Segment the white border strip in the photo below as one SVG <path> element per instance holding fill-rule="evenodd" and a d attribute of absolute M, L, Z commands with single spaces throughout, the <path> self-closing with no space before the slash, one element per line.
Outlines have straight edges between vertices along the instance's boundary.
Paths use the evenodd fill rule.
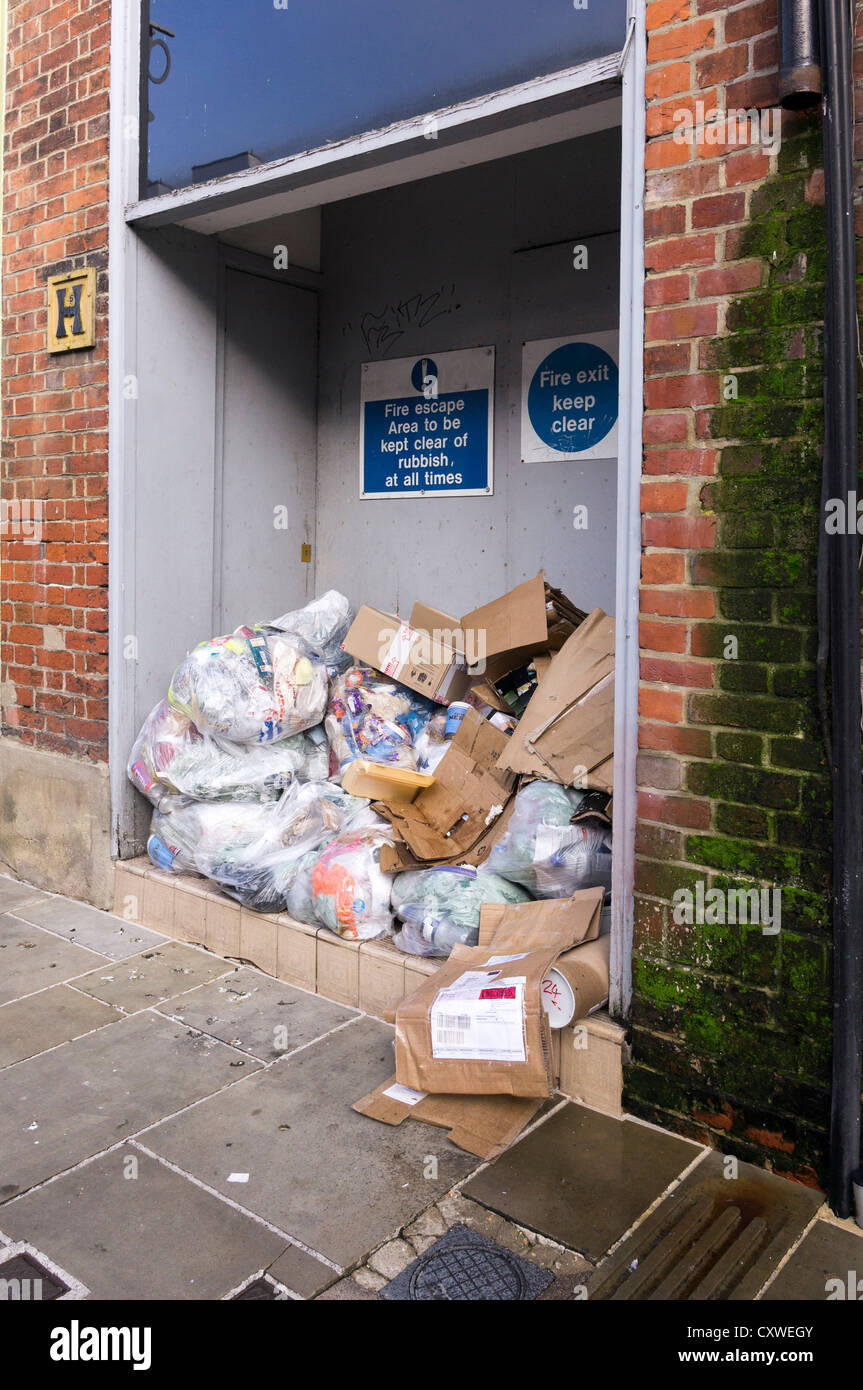
<path fill-rule="evenodd" d="M 165 225 L 310 181 L 331 178 L 363 160 L 363 168 L 372 163 L 392 162 L 413 151 L 404 148 L 412 141 L 425 138 L 429 124 L 433 122 L 438 135 L 451 130 L 462 139 L 469 138 L 476 123 L 503 118 L 523 107 L 535 106 L 599 82 L 617 79 L 621 56 L 618 52 L 451 106 L 404 119 L 389 126 L 279 159 L 257 167 L 148 199 L 130 198 L 126 214 L 129 221 L 144 225 Z"/>
<path fill-rule="evenodd" d="M 618 465 L 617 536 L 614 769 L 614 805 L 610 1012 L 617 1019 L 628 1015 L 632 986 L 633 898 L 637 807 L 636 762 L 638 747 L 638 705 L 639 659 L 638 628 L 641 545 L 640 487 L 641 483 L 643 390 L 644 246 L 646 0 L 630 0 L 628 17 L 633 31 L 623 75 L 622 136 L 620 301 L 620 399 Z"/>

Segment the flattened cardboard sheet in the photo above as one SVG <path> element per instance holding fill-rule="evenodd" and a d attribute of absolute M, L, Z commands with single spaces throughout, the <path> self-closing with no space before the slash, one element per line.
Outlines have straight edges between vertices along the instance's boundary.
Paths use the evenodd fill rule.
<path fill-rule="evenodd" d="M 447 1138 L 458 1147 L 488 1161 L 496 1157 L 510 1145 L 533 1118 L 542 1104 L 541 1099 L 500 1095 L 479 1096 L 428 1094 L 410 1104 L 397 1097 L 402 1089 L 394 1076 L 352 1106 L 353 1110 L 389 1125 L 400 1125 L 406 1118 L 411 1117 L 449 1131 Z"/>

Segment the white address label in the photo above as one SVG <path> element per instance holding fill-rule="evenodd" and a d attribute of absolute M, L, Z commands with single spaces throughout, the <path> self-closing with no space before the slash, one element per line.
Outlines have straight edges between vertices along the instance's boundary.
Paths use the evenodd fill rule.
<path fill-rule="evenodd" d="M 466 981 L 465 976 L 449 988 L 439 991 L 430 1013 L 433 1057 L 440 1059 L 460 1060 L 525 1061 L 524 1008 L 525 977 L 513 977 L 497 982 L 492 979 Z"/>

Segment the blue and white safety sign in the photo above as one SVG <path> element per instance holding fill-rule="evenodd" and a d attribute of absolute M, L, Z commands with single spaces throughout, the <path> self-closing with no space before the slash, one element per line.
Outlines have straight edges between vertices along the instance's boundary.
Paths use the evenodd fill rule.
<path fill-rule="evenodd" d="M 493 490 L 494 347 L 483 347 L 363 364 L 361 377 L 360 464 L 360 498 L 490 495 Z"/>
<path fill-rule="evenodd" d="M 618 383 L 618 333 L 605 332 L 582 337 L 526 342 L 523 349 L 522 398 L 522 462 L 532 462 L 615 458 L 617 453 Z"/>

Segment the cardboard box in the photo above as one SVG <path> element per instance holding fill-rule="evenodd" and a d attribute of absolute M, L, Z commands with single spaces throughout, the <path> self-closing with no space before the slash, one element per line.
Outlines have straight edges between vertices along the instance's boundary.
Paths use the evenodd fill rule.
<path fill-rule="evenodd" d="M 568 785 L 576 779 L 576 769 L 584 769 L 589 777 L 603 769 L 601 786 L 608 782 L 609 768 L 602 768 L 613 756 L 614 738 L 614 619 L 596 608 L 568 639 L 552 661 L 500 758 L 500 766 L 519 773 L 530 773 Z"/>
<path fill-rule="evenodd" d="M 410 769 L 365 759 L 355 759 L 346 766 L 342 774 L 341 785 L 349 794 L 374 800 L 381 799 L 397 802 L 412 802 L 420 790 L 430 787 L 435 781 L 434 776 Z"/>
<path fill-rule="evenodd" d="M 538 576 L 519 585 L 501 597 L 466 614 L 460 620 L 422 603 L 415 603 L 411 617 L 411 626 L 440 636 L 448 646 L 459 651 L 475 677 L 486 675 L 492 680 L 517 668 L 538 655 L 559 649 L 587 615 L 573 605 L 562 592 L 547 584 L 541 571 Z"/>
<path fill-rule="evenodd" d="M 399 842 L 407 847 L 411 857 L 420 865 L 451 862 L 477 863 L 489 853 L 494 834 L 501 833 L 497 824 L 510 803 L 515 781 L 512 773 L 500 769 L 499 758 L 507 743 L 508 736 L 490 724 L 472 709 L 468 709 L 450 746 L 435 770 L 435 783 L 420 792 L 413 803 L 379 802 L 373 807 L 392 824 L 397 834 L 396 846 L 382 848 L 381 867 L 388 873 L 403 866 Z"/>
<path fill-rule="evenodd" d="M 548 945 L 557 947 L 558 951 L 563 952 L 583 942 L 594 940 L 599 937 L 604 891 L 600 886 L 577 891 L 571 898 L 539 900 L 510 905 L 485 902 L 481 908 L 478 945 L 482 947 L 494 947 L 499 951 L 541 949 Z"/>
<path fill-rule="evenodd" d="M 447 703 L 460 698 L 468 690 L 470 682 L 458 651 L 433 637 L 431 633 L 402 622 L 398 616 L 362 605 L 342 645 L 356 659 L 373 667 L 408 687 L 440 703 Z"/>
<path fill-rule="evenodd" d="M 600 888 L 584 890 L 571 899 L 521 904 L 514 908 L 485 904 L 480 929 L 487 937 L 492 931 L 491 944 L 474 947 L 457 946 L 438 972 L 399 1004 L 396 1015 L 396 1074 L 398 1082 L 415 1090 L 443 1094 L 497 1095 L 549 1097 L 555 1086 L 555 1057 L 549 1021 L 542 1003 L 542 983 L 550 967 L 575 944 L 598 934 L 603 894 Z"/>
<path fill-rule="evenodd" d="M 391 1125 L 398 1125 L 409 1117 L 449 1130 L 448 1139 L 457 1146 L 485 1160 L 492 1160 L 513 1142 L 538 1111 L 542 1101 L 531 1097 L 443 1095 L 432 1095 L 399 1085 L 394 1076 L 351 1107 L 357 1112 Z"/>
<path fill-rule="evenodd" d="M 559 953 L 555 948 L 517 954 L 517 960 L 504 960 L 494 948 L 456 946 L 436 975 L 398 1005 L 395 1028 L 396 1074 L 398 1082 L 420 1091 L 448 1094 L 502 1094 L 545 1098 L 551 1095 L 555 1083 L 549 1023 L 541 1002 L 541 981 Z"/>

